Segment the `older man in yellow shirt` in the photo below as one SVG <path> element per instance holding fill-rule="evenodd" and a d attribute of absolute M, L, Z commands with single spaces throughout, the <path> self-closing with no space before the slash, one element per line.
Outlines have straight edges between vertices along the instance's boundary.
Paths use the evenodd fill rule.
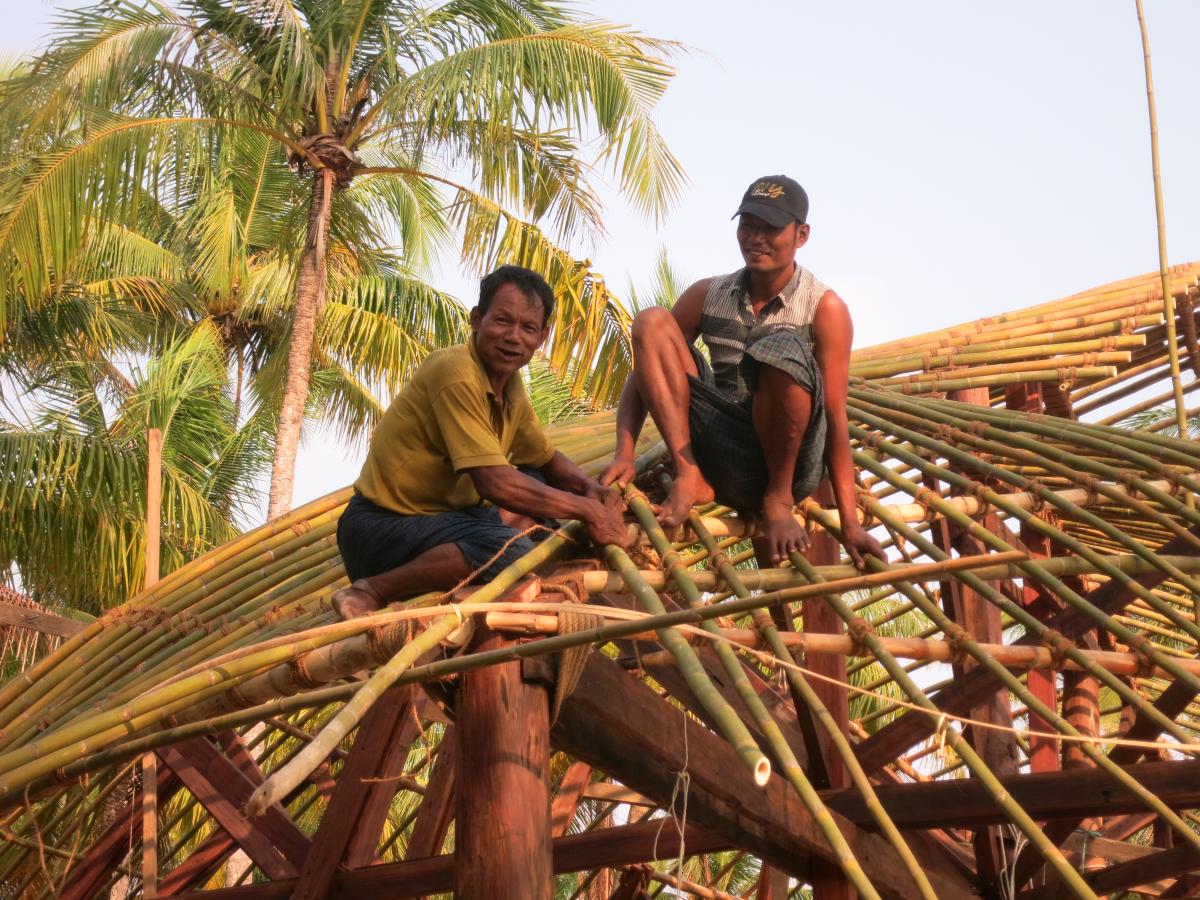
<path fill-rule="evenodd" d="M 482 279 L 478 305 L 471 312 L 472 337 L 467 344 L 430 354 L 383 416 L 376 429 L 353 496 L 339 522 L 338 543 L 352 584 L 333 595 L 333 607 L 345 618 L 371 613 L 388 602 L 426 591 L 450 588 L 472 575 L 488 579 L 533 548 L 518 526 L 541 517 L 579 519 L 598 543 L 628 544 L 621 514 L 606 499 L 607 491 L 554 448 L 539 426 L 519 374 L 546 338 L 554 304 L 553 291 L 539 274 L 517 266 L 504 266 Z"/>

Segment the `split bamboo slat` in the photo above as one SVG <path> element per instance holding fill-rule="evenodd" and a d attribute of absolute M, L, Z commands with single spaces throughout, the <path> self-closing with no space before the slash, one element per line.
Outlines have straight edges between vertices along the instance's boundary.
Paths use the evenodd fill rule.
<path fill-rule="evenodd" d="M 663 530 L 652 505 L 669 488 L 662 445 L 651 427 L 638 442 L 638 486 L 624 486 L 633 549 L 595 548 L 569 523 L 495 580 L 460 598 L 428 593 L 373 617 L 339 622 L 327 600 L 345 582 L 335 530 L 349 490 L 323 497 L 196 559 L 57 643 L 0 689 L 0 881 L 9 897 L 58 897 L 90 856 L 75 838 L 131 825 L 142 755 L 202 737 L 235 746 L 263 772 L 249 809 L 281 808 L 311 836 L 365 716 L 393 684 L 434 684 L 480 667 L 583 647 L 660 644 L 655 664 L 674 667 L 688 697 L 677 698 L 729 746 L 749 784 L 783 784 L 810 818 L 834 870 L 862 896 L 937 897 L 925 854 L 935 844 L 970 870 L 979 861 L 969 828 L 950 823 L 922 846 L 889 815 L 880 769 L 913 788 L 959 778 L 979 789 L 1022 836 L 1043 880 L 1062 896 L 1096 897 L 1096 876 L 1044 816 L 1030 813 L 980 750 L 971 705 L 959 711 L 954 694 L 983 679 L 1010 707 L 1019 769 L 1034 771 L 1037 745 L 1071 747 L 1181 846 L 1200 851 L 1189 813 L 1139 779 L 1127 764 L 1141 753 L 1186 762 L 1200 750 L 1200 510 L 1200 447 L 1169 432 L 1176 427 L 1170 361 L 1177 354 L 1189 367 L 1200 263 L 1188 263 L 992 317 L 854 351 L 848 405 L 858 488 L 857 519 L 881 540 L 889 560 L 817 565 L 796 554 L 781 568 L 755 565 L 756 520 L 719 506 L 696 509 L 678 534 Z M 159 892 L 215 883 L 230 849 L 202 799 L 177 788 L 159 765 L 157 871 Z M 839 763 L 906 884 L 880 883 L 880 860 L 855 844 L 806 764 L 812 747 L 797 747 L 778 713 L 795 702 Z M 416 736 L 377 852 L 384 861 L 399 861 L 413 832 L 446 719 L 435 703 L 415 700 Z M 594 476 L 613 452 L 612 410 L 547 429 L 557 445 Z M 559 630 L 557 592 L 510 604 L 511 588 L 532 573 L 545 585 L 563 575 L 597 613 L 595 626 Z M 1100 740 L 1063 707 L 1067 689 L 1034 688 L 1034 672 L 1093 678 L 1107 705 L 1095 711 Z M 842 731 L 808 663 L 823 653 L 848 657 L 850 732 Z M 770 610 L 821 597 L 847 630 L 840 635 L 782 631 Z M 984 640 L 956 619 L 954 597 L 968 594 L 998 611 L 1005 638 Z M 725 863 L 692 875 L 646 865 L 659 882 L 726 896 Z M 465 651 L 457 638 L 475 622 L 527 636 L 493 651 Z M 795 513 L 809 530 L 840 536 L 841 516 L 809 499 Z M 103 878 L 140 888 L 141 848 L 115 858 Z M 595 826 L 626 796 L 665 810 L 667 800 L 613 787 L 590 813 Z M 1134 720 L 1134 737 L 1151 746 L 1119 747 Z M 562 565 L 577 557 L 593 560 L 591 569 Z M 950 676 L 965 663 L 971 678 Z"/>

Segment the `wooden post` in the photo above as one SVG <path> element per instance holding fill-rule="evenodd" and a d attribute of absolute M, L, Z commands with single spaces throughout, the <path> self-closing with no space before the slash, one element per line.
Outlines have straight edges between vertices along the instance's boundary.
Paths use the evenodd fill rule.
<path fill-rule="evenodd" d="M 160 576 L 161 490 L 161 471 L 163 436 L 159 429 L 151 428 L 148 433 L 147 506 L 146 520 L 145 587 L 149 588 L 156 584 Z M 155 752 L 142 755 L 142 868 L 143 896 L 150 900 L 158 895 L 157 822 L 157 768 Z"/>
<path fill-rule="evenodd" d="M 520 660 L 463 673 L 457 693 L 455 723 L 462 776 L 457 791 L 455 897 L 520 897 L 532 900 L 552 900 L 553 888 L 549 769 L 549 700 L 545 686 L 524 682 Z M 478 628 L 473 645 L 482 652 L 513 644 L 511 639 L 485 628 Z"/>

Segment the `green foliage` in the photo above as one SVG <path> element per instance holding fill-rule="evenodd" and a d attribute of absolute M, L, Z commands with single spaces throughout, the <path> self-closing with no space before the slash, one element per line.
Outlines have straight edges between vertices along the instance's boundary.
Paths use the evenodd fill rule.
<path fill-rule="evenodd" d="M 211 322 L 183 333 L 134 374 L 112 407 L 104 402 L 92 363 L 57 361 L 40 369 L 41 380 L 26 382 L 29 392 L 14 416 L 0 420 L 0 504 L 6 511 L 6 527 L 0 535 L 0 555 L 7 570 L 15 565 L 25 590 L 43 601 L 97 613 L 139 589 L 144 578 L 147 459 L 146 434 L 152 426 L 163 431 L 162 564 L 165 571 L 232 537 L 256 498 L 250 486 L 269 460 L 269 442 L 259 419 L 236 427 L 220 338 Z"/>

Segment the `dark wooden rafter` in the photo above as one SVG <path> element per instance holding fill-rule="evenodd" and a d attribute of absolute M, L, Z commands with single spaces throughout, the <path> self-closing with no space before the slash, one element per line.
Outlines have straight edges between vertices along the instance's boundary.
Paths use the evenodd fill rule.
<path fill-rule="evenodd" d="M 677 857 L 681 849 L 688 854 L 717 852 L 729 849 L 728 841 L 693 827 L 687 828 L 681 837 L 672 827 L 664 828 L 661 819 L 632 825 L 601 829 L 556 839 L 553 843 L 553 872 L 559 874 Z M 455 853 L 440 856 L 365 867 L 336 874 L 327 900 L 360 900 L 364 897 L 387 896 L 399 893 L 430 894 L 448 892 L 454 885 Z M 259 884 L 179 895 L 188 900 L 289 900 L 296 884 L 295 878 Z"/>
<path fill-rule="evenodd" d="M 406 860 L 437 855 L 440 851 L 454 818 L 456 788 L 460 774 L 458 740 L 454 732 L 454 726 L 447 726 L 432 766 L 425 794 L 418 809 L 405 855 Z"/>
<path fill-rule="evenodd" d="M 124 805 L 115 820 L 83 854 L 60 889 L 60 900 L 89 900 L 108 883 L 112 874 L 128 852 L 131 844 L 141 840 L 142 828 L 141 797 L 134 797 Z M 163 772 L 158 777 L 158 795 L 160 804 L 165 804 L 184 785 L 172 772 Z"/>
<path fill-rule="evenodd" d="M 900 717 L 859 744 L 855 750 L 860 762 L 868 773 L 874 772 L 935 732 L 936 724 L 935 717 L 914 711 Z M 971 671 L 930 697 L 939 709 L 953 715 L 968 715 L 972 707 L 995 691 L 997 684 L 995 677 L 984 668 Z M 1120 612 L 1134 600 L 1133 592 L 1114 579 L 1089 592 L 1084 599 L 1097 608 L 1111 615 Z M 1067 607 L 1054 615 L 1046 625 L 1074 641 L 1095 627 L 1094 621 L 1076 610 Z M 1188 555 L 1194 552 L 1192 544 L 1177 536 L 1154 551 L 1159 555 Z M 1169 577 L 1161 569 L 1131 577 L 1146 588 L 1156 587 Z M 1024 646 L 1035 645 L 1039 642 L 1034 636 L 1026 635 L 1014 643 Z M 1200 536 L 1200 528 L 1192 531 Z"/>
<path fill-rule="evenodd" d="M 764 788 L 758 788 L 730 745 L 683 714 L 599 654 L 592 654 L 573 696 L 565 703 L 552 733 L 555 746 L 585 760 L 668 809 L 680 786 L 677 773 L 688 772 L 688 820 L 788 873 L 808 882 L 814 857 L 835 863 L 828 844 L 792 789 L 774 776 Z M 865 870 L 889 898 L 915 896 L 915 887 L 885 840 L 837 817 Z M 970 890 L 969 882 L 944 858 L 922 845 L 913 848 L 940 894 L 951 897 Z"/>
<path fill-rule="evenodd" d="M 272 878 L 287 878 L 297 874 L 311 848 L 309 840 L 279 805 L 271 807 L 260 817 L 251 819 L 242 811 L 261 779 L 253 780 L 236 764 L 205 739 L 197 738 L 167 747 L 159 751 L 160 758 L 180 779 L 197 800 L 238 844 L 256 865 Z"/>
<path fill-rule="evenodd" d="M 417 730 L 413 704 L 414 687 L 398 686 L 390 689 L 371 708 L 360 725 L 354 744 L 342 769 L 320 825 L 313 838 L 312 849 L 301 866 L 295 894 L 296 900 L 317 900 L 325 896 L 335 871 L 357 853 L 357 861 L 366 856 L 366 863 L 373 861 L 381 828 L 397 786 L 391 779 L 402 774 L 408 751 Z"/>

